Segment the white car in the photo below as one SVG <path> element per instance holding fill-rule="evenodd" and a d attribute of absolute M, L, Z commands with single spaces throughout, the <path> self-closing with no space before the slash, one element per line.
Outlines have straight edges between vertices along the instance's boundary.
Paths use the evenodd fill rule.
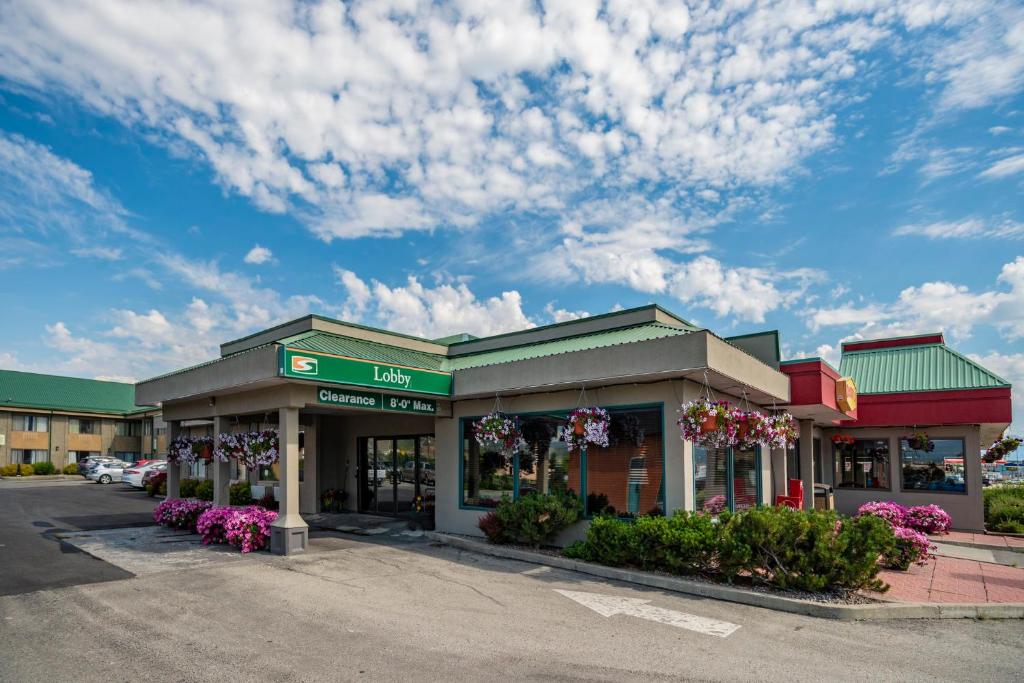
<path fill-rule="evenodd" d="M 143 478 L 147 471 L 164 465 L 165 461 L 154 460 L 144 465 L 135 465 L 123 470 L 121 480 L 126 486 L 139 489 L 144 488 L 142 482 Z"/>
<path fill-rule="evenodd" d="M 129 468 L 132 464 L 117 460 L 106 462 L 101 462 L 88 473 L 87 478 L 102 484 L 108 484 L 117 481 L 121 481 L 123 470 Z"/>

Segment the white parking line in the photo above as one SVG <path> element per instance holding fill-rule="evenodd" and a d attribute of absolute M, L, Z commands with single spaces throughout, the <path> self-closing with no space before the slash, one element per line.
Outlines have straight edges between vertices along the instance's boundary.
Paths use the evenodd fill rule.
<path fill-rule="evenodd" d="M 732 623 L 703 617 L 651 605 L 649 600 L 614 596 L 602 594 L 554 589 L 558 593 L 606 617 L 622 614 L 693 631 L 707 635 L 725 638 L 741 627 Z"/>

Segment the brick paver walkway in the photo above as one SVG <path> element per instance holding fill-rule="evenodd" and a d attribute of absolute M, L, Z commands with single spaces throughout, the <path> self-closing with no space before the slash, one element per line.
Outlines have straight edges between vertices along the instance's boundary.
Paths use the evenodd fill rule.
<path fill-rule="evenodd" d="M 1024 538 L 1005 535 L 952 531 L 947 534 L 933 536 L 929 537 L 936 542 L 953 542 L 970 543 L 998 548 L 1024 549 Z"/>
<path fill-rule="evenodd" d="M 997 564 L 947 557 L 936 557 L 923 566 L 914 565 L 906 572 L 887 570 L 881 571 L 878 577 L 890 585 L 890 590 L 879 597 L 883 599 L 904 602 L 972 603 L 1024 603 L 1024 569 Z"/>

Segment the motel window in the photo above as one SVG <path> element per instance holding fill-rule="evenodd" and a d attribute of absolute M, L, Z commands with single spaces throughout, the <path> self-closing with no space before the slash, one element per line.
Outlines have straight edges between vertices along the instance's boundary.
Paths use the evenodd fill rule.
<path fill-rule="evenodd" d="M 900 462 L 901 486 L 903 491 L 932 491 L 956 493 L 966 493 L 965 469 L 964 465 L 965 443 L 963 439 L 935 439 L 930 442 L 931 450 L 913 450 L 906 439 L 900 439 Z"/>
<path fill-rule="evenodd" d="M 118 436 L 129 436 L 134 437 L 141 436 L 142 432 L 142 423 L 138 421 L 119 421 L 115 423 L 115 434 Z"/>
<path fill-rule="evenodd" d="M 23 464 L 34 464 L 48 461 L 49 459 L 47 450 L 12 449 L 12 462 Z"/>
<path fill-rule="evenodd" d="M 707 449 L 695 444 L 693 448 L 695 502 L 695 510 L 716 513 L 725 510 L 740 510 L 758 506 L 760 497 L 760 454 L 758 449 L 747 450 L 731 449 Z"/>
<path fill-rule="evenodd" d="M 99 433 L 99 424 L 94 420 L 89 419 L 71 418 L 69 421 L 69 432 L 75 434 L 95 434 Z"/>
<path fill-rule="evenodd" d="M 48 416 L 25 414 L 14 414 L 12 422 L 12 431 L 36 432 L 48 432 Z"/>
<path fill-rule="evenodd" d="M 82 461 L 89 457 L 98 457 L 100 452 L 80 451 L 76 451 L 72 450 L 67 452 L 67 462 L 68 464 L 81 462 Z"/>
<path fill-rule="evenodd" d="M 585 512 L 590 515 L 610 512 L 620 516 L 632 516 L 664 510 L 664 464 L 660 407 L 631 409 L 610 409 L 609 447 L 603 448 L 591 446 L 586 452 L 569 452 L 560 436 L 566 419 L 566 412 L 519 416 L 524 441 L 517 452 L 509 456 L 481 447 L 473 434 L 474 418 L 462 419 L 461 505 L 484 508 L 494 507 L 504 498 L 512 499 L 532 493 L 549 494 L 586 491 Z"/>
<path fill-rule="evenodd" d="M 837 487 L 851 489 L 876 489 L 887 490 L 891 488 L 889 479 L 890 465 L 889 441 L 885 439 L 856 439 L 853 444 L 837 445 L 835 454 Z"/>

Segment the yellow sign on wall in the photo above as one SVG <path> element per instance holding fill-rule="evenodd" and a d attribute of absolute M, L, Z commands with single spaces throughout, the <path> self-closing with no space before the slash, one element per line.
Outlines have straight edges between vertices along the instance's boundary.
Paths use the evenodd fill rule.
<path fill-rule="evenodd" d="M 846 413 L 854 412 L 857 407 L 857 391 L 855 382 L 852 377 L 844 377 L 836 380 L 836 401 L 839 409 Z"/>

